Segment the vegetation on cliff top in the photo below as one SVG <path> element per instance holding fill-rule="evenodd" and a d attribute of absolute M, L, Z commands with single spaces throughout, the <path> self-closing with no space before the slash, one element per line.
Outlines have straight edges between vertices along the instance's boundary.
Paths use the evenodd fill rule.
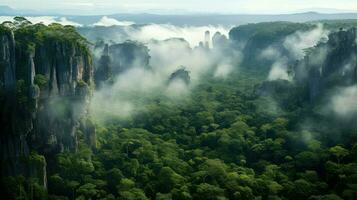
<path fill-rule="evenodd" d="M 53 23 L 47 26 L 41 23 L 33 24 L 24 17 L 15 17 L 13 22 L 8 21 L 4 22 L 0 25 L 0 32 L 4 32 L 13 31 L 15 35 L 16 40 L 16 44 L 20 46 L 21 48 L 26 49 L 30 52 L 34 52 L 36 45 L 40 45 L 46 42 L 54 42 L 65 43 L 71 45 L 75 45 L 85 51 L 89 54 L 88 49 L 89 42 L 76 31 L 75 27 L 67 25 L 65 26 L 57 23 Z"/>

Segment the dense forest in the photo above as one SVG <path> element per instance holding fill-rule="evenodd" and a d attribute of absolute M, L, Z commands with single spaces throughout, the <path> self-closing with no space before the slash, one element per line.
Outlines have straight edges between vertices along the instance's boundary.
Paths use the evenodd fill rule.
<path fill-rule="evenodd" d="M 7 199 L 94 200 L 142 200 L 149 199 L 200 200 L 249 199 L 264 200 L 297 199 L 322 200 L 357 199 L 357 113 L 356 104 L 357 62 L 356 21 L 322 21 L 326 34 L 311 46 L 303 46 L 302 53 L 292 53 L 285 39 L 292 35 L 321 29 L 316 23 L 302 23 L 276 22 L 243 25 L 233 28 L 227 38 L 217 33 L 213 38 L 213 47 L 209 48 L 208 43 L 192 49 L 182 40 L 155 41 L 148 45 L 130 41 L 118 44 L 108 43 L 104 40 L 88 41 L 72 26 L 32 24 L 24 18 L 18 17 L 12 22 L 3 23 L 0 27 L 0 77 L 1 127 L 1 175 L 2 190 Z M 179 44 L 193 55 L 199 52 L 214 57 L 218 51 L 224 54 L 223 60 L 229 59 L 234 69 L 222 78 L 216 78 L 216 64 L 201 73 L 198 81 L 190 67 L 181 66 L 169 73 L 164 82 L 165 86 L 179 79 L 190 91 L 172 98 L 159 89 L 142 93 L 124 91 L 125 97 L 133 103 L 135 112 L 123 118 L 112 105 L 113 113 L 106 113 L 110 117 L 99 117 L 89 104 L 104 87 L 115 88 L 117 76 L 124 76 L 126 71 L 138 64 L 147 71 L 157 70 L 150 62 L 152 47 L 172 43 Z M 278 51 L 287 77 L 270 78 L 279 57 L 273 60 L 260 58 L 263 49 Z M 347 93 L 348 102 L 327 109 L 331 96 Z M 108 95 L 101 99 L 100 108 L 111 102 Z M 238 62 L 236 52 L 241 52 L 243 58 Z M 169 59 L 178 51 L 173 51 L 166 54 Z"/>

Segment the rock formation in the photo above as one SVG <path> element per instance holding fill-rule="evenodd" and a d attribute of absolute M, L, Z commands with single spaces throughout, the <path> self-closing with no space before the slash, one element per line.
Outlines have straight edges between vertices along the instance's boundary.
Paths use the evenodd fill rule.
<path fill-rule="evenodd" d="M 205 33 L 204 44 L 206 49 L 209 49 L 210 47 L 211 36 L 210 35 L 210 31 L 207 30 Z"/>
<path fill-rule="evenodd" d="M 229 45 L 229 41 L 227 37 L 219 32 L 217 32 L 213 35 L 212 40 L 212 47 L 214 48 L 218 48 L 220 49 L 225 48 Z"/>
<path fill-rule="evenodd" d="M 111 81 L 115 79 L 118 75 L 130 69 L 135 67 L 144 68 L 149 68 L 149 63 L 150 57 L 148 48 L 144 45 L 136 42 L 128 41 L 123 43 L 108 45 L 109 44 L 97 45 L 95 51 L 103 45 L 102 50 L 100 58 L 96 58 L 95 62 L 96 68 L 94 75 L 95 82 L 97 87 L 99 87 L 105 82 Z"/>
<path fill-rule="evenodd" d="M 112 66 L 111 59 L 109 53 L 109 45 L 107 44 L 105 44 L 103 52 L 101 57 L 98 62 L 96 62 L 97 67 L 95 71 L 94 76 L 95 82 L 97 87 L 100 87 L 101 84 L 106 81 L 112 78 Z"/>
<path fill-rule="evenodd" d="M 84 39 L 76 33 L 73 27 L 56 24 L 45 26 L 40 24 L 21 27 L 9 28 L 3 25 L 0 26 L 0 86 L 1 92 L 0 96 L 1 124 L 0 146 L 1 176 L 14 175 L 21 175 L 39 178 L 42 185 L 46 186 L 46 160 L 51 159 L 51 155 L 67 150 L 75 151 L 77 147 L 77 138 L 76 131 L 81 131 L 89 138 L 95 138 L 95 131 L 88 117 L 88 110 L 87 106 L 91 93 L 90 88 L 93 76 L 92 59 Z M 93 145 L 93 141 L 87 142 Z M 37 151 L 40 155 L 31 151 Z"/>
<path fill-rule="evenodd" d="M 173 73 L 171 75 L 169 79 L 169 82 L 172 82 L 176 80 L 180 80 L 184 82 L 186 85 L 190 84 L 190 78 L 189 71 L 186 70 L 185 67 L 181 66 L 180 69 L 177 70 Z"/>

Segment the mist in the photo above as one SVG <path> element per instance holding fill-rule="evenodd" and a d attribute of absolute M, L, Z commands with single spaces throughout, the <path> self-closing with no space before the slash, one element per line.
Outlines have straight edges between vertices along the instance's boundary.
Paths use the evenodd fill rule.
<path fill-rule="evenodd" d="M 210 31 L 211 35 L 212 34 L 219 32 L 227 37 L 229 31 L 231 27 L 229 26 L 212 25 L 200 26 L 191 26 L 187 25 L 183 26 L 177 26 L 169 24 L 131 24 L 134 22 L 124 21 L 119 21 L 107 17 L 103 17 L 103 18 L 89 27 L 84 27 L 79 29 L 79 32 L 94 43 L 99 39 L 109 43 L 113 42 L 116 43 L 120 43 L 124 42 L 128 40 L 136 41 L 144 43 L 149 43 L 153 40 L 165 40 L 173 38 L 180 38 L 186 40 L 189 44 L 191 48 L 199 45 L 199 42 L 203 41 L 205 31 Z M 212 46 L 212 41 L 209 41 L 209 45 Z M 100 34 L 97 32 L 100 31 Z"/>
<path fill-rule="evenodd" d="M 106 16 L 103 16 L 99 21 L 93 24 L 93 26 L 102 26 L 106 27 L 113 26 L 129 26 L 135 24 L 134 22 L 128 21 L 119 21 L 113 18 L 110 18 Z"/>
<path fill-rule="evenodd" d="M 328 30 L 324 29 L 322 24 L 317 24 L 315 28 L 309 31 L 298 31 L 295 33 L 287 37 L 286 38 L 283 44 L 283 45 L 289 52 L 291 57 L 297 60 L 298 60 L 302 59 L 305 55 L 305 54 L 304 50 L 311 47 L 315 46 L 318 42 L 326 40 L 328 36 L 329 32 Z"/>
<path fill-rule="evenodd" d="M 287 36 L 282 43 L 282 47 L 271 46 L 263 50 L 259 58 L 268 60 L 273 61 L 269 74 L 267 79 L 271 81 L 281 79 L 291 81 L 292 77 L 288 73 L 289 67 L 297 60 L 303 59 L 305 55 L 305 51 L 309 48 L 313 47 L 319 43 L 326 41 L 329 33 L 329 31 L 325 29 L 322 24 L 316 24 L 312 30 L 304 31 L 298 31 L 292 34 Z"/>
<path fill-rule="evenodd" d="M 221 49 L 228 48 L 229 44 L 217 44 L 213 49 L 212 37 L 209 42 L 210 47 L 194 45 L 205 41 L 205 33 L 208 27 L 176 27 L 169 25 L 150 25 L 140 30 L 135 30 L 130 34 L 133 40 L 146 41 L 145 45 L 148 46 L 150 58 L 149 63 L 149 68 L 145 68 L 135 61 L 133 62 L 135 66 L 115 77 L 112 85 L 105 85 L 95 92 L 91 104 L 91 111 L 97 121 L 102 122 L 109 121 L 114 118 L 123 120 L 145 111 L 147 106 L 155 99 L 166 98 L 178 103 L 189 97 L 193 88 L 203 80 L 204 75 L 208 75 L 214 78 L 224 79 L 235 69 L 241 59 L 241 55 L 237 52 L 234 54 L 224 54 Z M 179 69 L 188 71 L 190 80 L 189 84 L 180 78 L 170 80 L 170 76 Z M 190 35 L 195 36 L 191 38 L 191 43 L 183 38 L 187 37 L 190 38 Z M 156 29 L 156 34 L 153 33 Z"/>
<path fill-rule="evenodd" d="M 268 80 L 270 81 L 282 79 L 280 80 L 288 80 L 288 81 L 292 80 L 292 77 L 290 77 L 287 71 L 288 69 L 288 63 L 287 58 L 283 58 L 278 60 L 271 66 L 271 69 L 268 76 Z"/>
<path fill-rule="evenodd" d="M 189 43 L 192 48 L 198 45 L 200 41 L 203 41 L 203 36 L 205 31 L 209 31 L 212 33 L 219 32 L 227 36 L 229 31 L 230 27 L 218 26 L 176 26 L 168 24 L 149 24 L 151 25 L 146 25 L 142 27 L 139 31 L 128 28 L 126 30 L 130 33 L 132 40 L 137 40 L 143 42 L 147 42 L 153 39 L 158 40 L 165 40 L 171 38 L 183 38 Z M 210 46 L 212 43 L 210 40 Z"/>
<path fill-rule="evenodd" d="M 340 88 L 331 98 L 330 106 L 332 110 L 336 114 L 341 117 L 349 117 L 354 116 L 357 112 L 357 100 L 356 102 L 357 96 L 357 85 L 353 85 L 353 86 L 346 87 L 344 88 Z"/>

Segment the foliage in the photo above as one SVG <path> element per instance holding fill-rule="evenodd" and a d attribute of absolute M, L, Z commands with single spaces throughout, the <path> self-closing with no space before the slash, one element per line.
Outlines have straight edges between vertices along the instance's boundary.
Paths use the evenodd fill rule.
<path fill-rule="evenodd" d="M 81 141 L 79 152 L 74 153 L 66 152 L 58 154 L 55 173 L 49 177 L 49 194 L 57 196 L 66 196 L 70 199 L 194 199 L 351 199 L 356 198 L 355 185 L 357 164 L 353 146 L 343 143 L 343 147 L 323 136 L 327 133 L 317 130 L 311 131 L 295 129 L 297 121 L 290 118 L 295 110 L 287 110 L 277 113 L 271 112 L 259 106 L 260 102 L 253 89 L 255 84 L 244 84 L 248 81 L 255 83 L 260 81 L 249 78 L 255 76 L 254 71 L 241 72 L 222 82 L 211 79 L 197 87 L 186 101 L 179 104 L 174 103 L 169 99 L 163 97 L 159 100 L 146 99 L 147 110 L 126 121 L 120 120 L 97 125 L 98 147 L 94 152 Z"/>
<path fill-rule="evenodd" d="M 48 80 L 49 81 L 47 77 L 41 74 L 36 74 L 34 78 L 34 83 L 40 87 L 38 88 L 42 88 L 41 89 L 47 86 L 45 85 L 48 84 Z"/>
<path fill-rule="evenodd" d="M 18 80 L 16 84 L 16 98 L 18 102 L 20 105 L 24 105 L 28 102 L 27 89 L 28 89 L 25 84 L 25 81 L 23 80 Z"/>

